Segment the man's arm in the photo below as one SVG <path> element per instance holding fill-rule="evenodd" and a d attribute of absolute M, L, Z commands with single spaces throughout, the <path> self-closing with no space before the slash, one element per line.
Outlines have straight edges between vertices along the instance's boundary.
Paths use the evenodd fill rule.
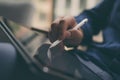
<path fill-rule="evenodd" d="M 63 45 L 65 45 L 69 47 L 70 46 L 79 46 L 77 45 L 82 44 L 86 45 L 85 44 L 89 45 L 92 41 L 92 35 L 94 35 L 98 33 L 102 28 L 104 28 L 107 23 L 109 17 L 114 4 L 115 0 L 104 0 L 103 2 L 94 8 L 90 10 L 86 10 L 78 16 L 74 18 L 75 17 L 71 16 L 60 17 L 53 21 L 52 25 L 51 23 L 51 28 L 49 32 L 49 35 L 48 36 L 51 42 L 53 42 L 57 40 L 58 40 L 58 39 L 63 41 Z M 77 24 L 78 23 L 82 21 L 84 18 L 88 18 L 88 21 L 86 25 L 85 23 L 85 25 L 80 28 L 82 29 L 73 30 L 73 29 Z M 76 22 L 77 20 L 77 23 Z"/>
<path fill-rule="evenodd" d="M 113 7 L 116 0 L 103 0 L 100 4 L 90 10 L 86 10 L 76 17 L 75 18 L 77 22 L 78 23 L 85 18 L 88 18 L 89 22 L 88 20 L 88 24 L 87 22 L 86 25 L 82 26 L 81 28 L 83 32 L 84 36 L 82 42 L 82 44 L 85 44 L 83 45 L 88 44 L 92 41 L 92 35 L 96 35 L 100 30 L 104 28 L 107 23 Z"/>

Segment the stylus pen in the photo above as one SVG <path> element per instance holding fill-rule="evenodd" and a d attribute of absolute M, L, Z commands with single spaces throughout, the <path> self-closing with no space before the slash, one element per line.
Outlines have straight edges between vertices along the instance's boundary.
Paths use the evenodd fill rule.
<path fill-rule="evenodd" d="M 85 19 L 84 19 L 78 24 L 72 29 L 75 30 L 76 30 L 85 24 L 88 20 L 86 17 Z M 61 42 L 63 41 L 61 40 L 55 40 L 57 41 L 53 42 L 49 48 L 55 47 L 57 45 Z"/>
<path fill-rule="evenodd" d="M 52 55 L 50 50 L 53 46 L 54 47 L 60 43 L 61 42 L 63 41 L 61 40 L 56 40 L 56 41 L 52 43 L 48 49 L 47 54 L 48 57 L 51 63 Z M 76 30 L 85 24 L 88 20 L 86 17 L 85 19 L 83 19 L 80 23 L 76 25 L 73 29 Z"/>

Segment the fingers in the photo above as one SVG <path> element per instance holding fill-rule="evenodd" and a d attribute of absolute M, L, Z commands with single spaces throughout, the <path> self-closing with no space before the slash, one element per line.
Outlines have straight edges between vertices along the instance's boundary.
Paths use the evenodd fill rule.
<path fill-rule="evenodd" d="M 77 24 L 74 17 L 72 16 L 67 16 L 63 18 L 63 21 L 64 19 L 67 24 L 68 24 L 67 29 L 71 29 L 77 25 Z"/>
<path fill-rule="evenodd" d="M 58 29 L 58 33 L 61 33 L 59 34 L 60 36 L 59 40 L 60 39 L 64 39 L 70 37 L 71 33 L 68 31 L 77 25 L 76 21 L 75 21 L 74 17 L 70 16 L 67 16 L 63 18 L 62 19 L 59 24 L 60 24 L 58 27 L 59 31 Z"/>
<path fill-rule="evenodd" d="M 76 26 L 77 23 L 76 22 L 74 18 L 75 17 L 69 16 L 65 16 L 67 17 L 60 17 L 58 18 L 54 21 L 53 22 L 51 25 L 51 30 L 49 31 L 49 35 L 48 36 L 51 42 L 53 42 L 58 39 L 63 40 L 66 38 L 69 38 L 71 34 L 68 30 L 74 28 L 72 27 Z"/>
<path fill-rule="evenodd" d="M 59 40 L 63 40 L 65 37 L 65 29 L 62 28 L 65 26 L 66 26 L 66 24 L 64 20 L 61 20 L 58 26 L 57 27 L 57 31 L 58 35 L 57 35 Z"/>
<path fill-rule="evenodd" d="M 51 42 L 53 42 L 58 39 L 58 35 L 60 34 L 59 29 L 58 25 L 59 26 L 61 25 L 59 24 L 63 17 L 60 17 L 56 19 L 56 21 L 55 19 L 51 25 L 51 27 L 49 31 L 48 36 Z"/>
<path fill-rule="evenodd" d="M 82 30 L 70 30 L 69 32 L 72 34 L 63 41 L 66 46 L 70 47 L 73 46 L 71 47 L 75 46 L 74 47 L 79 45 L 81 42 L 83 38 L 83 34 Z"/>
<path fill-rule="evenodd" d="M 59 26 L 61 25 L 59 24 L 63 17 L 60 17 L 58 18 L 54 21 L 53 22 L 51 25 L 51 35 L 54 36 L 55 39 L 57 37 L 59 33 L 58 34 L 59 29 L 58 25 Z"/>
<path fill-rule="evenodd" d="M 54 42 L 56 39 L 57 34 L 55 33 L 57 32 L 56 29 L 57 24 L 51 24 L 51 29 L 48 34 L 48 36 L 50 40 L 50 42 Z M 54 27 L 54 28 L 53 29 L 53 27 Z"/>

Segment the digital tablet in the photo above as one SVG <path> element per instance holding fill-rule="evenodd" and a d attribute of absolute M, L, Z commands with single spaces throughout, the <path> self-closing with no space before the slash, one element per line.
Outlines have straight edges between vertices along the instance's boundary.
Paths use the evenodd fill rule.
<path fill-rule="evenodd" d="M 52 55 L 53 59 L 51 61 L 49 60 L 47 55 L 47 51 L 50 45 L 50 43 L 47 37 L 47 34 L 43 32 L 39 32 L 35 29 L 31 29 L 31 28 L 19 25 L 9 20 L 5 19 L 1 21 L 1 24 L 6 32 L 7 32 L 9 37 L 15 46 L 18 47 L 21 52 L 21 54 L 24 58 L 28 64 L 38 71 L 43 71 L 43 72 L 51 75 L 58 76 L 66 80 L 73 80 L 77 79 L 82 80 L 101 80 L 101 78 L 91 70 L 87 67 L 74 55 L 74 51 L 65 51 L 59 55 Z M 56 51 L 55 54 L 61 53 Z M 7 23 L 4 22 L 6 21 Z"/>

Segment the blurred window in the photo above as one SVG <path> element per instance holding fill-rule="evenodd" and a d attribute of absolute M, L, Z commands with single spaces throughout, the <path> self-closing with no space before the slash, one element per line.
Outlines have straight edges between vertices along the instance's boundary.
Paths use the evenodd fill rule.
<path fill-rule="evenodd" d="M 46 14 L 42 12 L 40 12 L 40 17 L 41 21 L 44 21 L 48 18 L 46 18 Z"/>
<path fill-rule="evenodd" d="M 71 0 L 66 0 L 66 8 L 70 8 Z"/>

